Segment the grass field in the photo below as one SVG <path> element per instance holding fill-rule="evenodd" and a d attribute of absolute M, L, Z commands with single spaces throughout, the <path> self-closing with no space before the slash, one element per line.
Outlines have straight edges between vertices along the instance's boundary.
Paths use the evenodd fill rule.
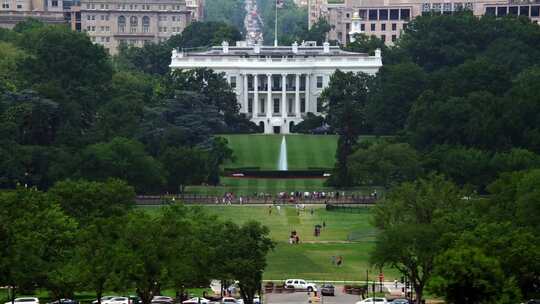
<path fill-rule="evenodd" d="M 239 167 L 257 167 L 268 170 L 276 170 L 279 156 L 280 147 L 282 135 L 275 135 L 248 134 L 250 135 L 221 135 L 229 141 L 229 146 L 234 152 L 236 158 L 234 162 L 227 163 L 223 166 L 232 168 Z M 327 135 L 286 135 L 288 165 L 289 169 L 306 169 L 310 167 L 323 167 L 330 168 L 334 165 L 337 140 L 337 136 Z"/>
<path fill-rule="evenodd" d="M 376 231 L 371 222 L 371 215 L 369 207 L 360 213 L 329 212 L 322 208 L 315 208 L 312 215 L 309 207 L 298 216 L 295 207 L 288 207 L 282 208 L 279 214 L 275 208 L 270 215 L 267 207 L 227 206 L 208 206 L 202 207 L 210 213 L 232 221 L 236 223 L 241 223 L 251 220 L 256 220 L 269 227 L 271 237 L 277 244 L 275 250 L 269 254 L 267 268 L 264 274 L 264 278 L 270 280 L 280 280 L 293 277 L 315 280 L 331 280 L 335 281 L 352 280 L 365 280 L 366 270 L 370 272 L 370 279 L 376 279 L 379 272 L 369 266 L 369 253 L 373 249 Z M 288 244 L 288 237 L 291 230 L 296 230 L 300 237 L 301 244 L 297 245 Z M 313 233 L 314 226 L 324 221 L 326 225 L 322 232 L 320 237 L 315 237 Z M 344 261 L 342 267 L 336 267 L 331 264 L 331 257 L 341 255 Z M 387 280 L 399 277 L 395 271 L 386 269 L 384 274 Z M 157 207 L 148 207 L 148 212 L 160 212 Z"/>

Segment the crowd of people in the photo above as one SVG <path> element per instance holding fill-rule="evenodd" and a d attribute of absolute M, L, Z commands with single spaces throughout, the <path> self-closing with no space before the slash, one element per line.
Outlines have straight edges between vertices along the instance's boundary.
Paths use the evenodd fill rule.
<path fill-rule="evenodd" d="M 236 204 L 263 203 L 267 204 L 271 203 L 275 204 L 280 203 L 282 204 L 289 203 L 299 204 L 315 202 L 321 203 L 338 202 L 373 201 L 378 197 L 377 191 L 375 190 L 368 195 L 366 195 L 355 193 L 345 193 L 344 191 L 326 192 L 322 191 L 306 192 L 280 192 L 274 195 L 269 193 L 261 192 L 254 193 L 251 195 L 237 195 L 233 192 L 227 192 L 220 196 L 214 196 L 212 197 L 215 204 L 223 204 L 227 205 Z M 192 195 L 195 198 L 204 199 L 205 196 Z"/>

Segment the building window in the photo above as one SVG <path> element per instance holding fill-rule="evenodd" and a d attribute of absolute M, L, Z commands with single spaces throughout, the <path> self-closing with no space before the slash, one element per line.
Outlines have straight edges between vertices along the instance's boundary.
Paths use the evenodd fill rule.
<path fill-rule="evenodd" d="M 320 113 L 323 111 L 323 99 L 321 97 L 317 97 L 317 100 L 316 111 Z"/>
<path fill-rule="evenodd" d="M 58 1 L 57 0 L 53 0 L 52 2 L 51 0 L 51 6 L 54 7 L 58 7 Z"/>
<path fill-rule="evenodd" d="M 403 20 L 408 21 L 410 18 L 410 10 L 408 9 L 402 9 L 400 10 L 400 14 L 401 20 Z"/>
<path fill-rule="evenodd" d="M 486 10 L 485 15 L 491 16 L 495 16 L 496 14 L 496 8 L 494 7 L 486 7 Z"/>
<path fill-rule="evenodd" d="M 392 23 L 392 31 L 396 31 L 397 29 L 397 24 L 396 23 Z"/>
<path fill-rule="evenodd" d="M 379 39 L 383 40 L 381 41 L 385 43 L 386 41 L 386 35 L 381 35 L 381 38 Z"/>
<path fill-rule="evenodd" d="M 386 25 L 387 24 L 383 23 L 381 25 L 381 31 L 386 31 Z"/>
<path fill-rule="evenodd" d="M 273 101 L 273 113 L 276 114 L 280 113 L 280 99 L 278 98 L 274 98 Z"/>
<path fill-rule="evenodd" d="M 369 20 L 377 20 L 378 18 L 378 11 L 374 9 L 370 9 L 368 12 Z"/>
<path fill-rule="evenodd" d="M 520 15 L 525 16 L 529 16 L 529 6 L 520 6 Z"/>
<path fill-rule="evenodd" d="M 365 31 L 365 24 L 362 24 L 360 25 L 361 31 Z"/>
<path fill-rule="evenodd" d="M 346 15 L 346 18 L 350 18 L 350 14 L 348 12 Z"/>
<path fill-rule="evenodd" d="M 130 19 L 130 32 L 133 33 L 137 32 L 138 22 L 138 18 L 135 16 L 131 16 Z"/>
<path fill-rule="evenodd" d="M 306 111 L 306 102 L 305 98 L 301 98 L 300 103 L 300 111 L 301 113 L 305 113 Z"/>
<path fill-rule="evenodd" d="M 359 12 L 359 18 L 363 20 L 367 18 L 366 17 L 367 11 L 364 9 L 360 9 Z"/>
<path fill-rule="evenodd" d="M 382 10 L 379 10 L 379 20 L 388 20 L 388 10 L 386 9 Z"/>
<path fill-rule="evenodd" d="M 143 32 L 149 32 L 150 18 L 147 16 L 143 16 L 142 21 Z"/>
<path fill-rule="evenodd" d="M 293 111 L 294 103 L 292 98 L 289 98 L 288 101 L 288 113 L 293 113 Z"/>
<path fill-rule="evenodd" d="M 317 88 L 322 88 L 323 86 L 323 76 L 317 76 Z"/>
<path fill-rule="evenodd" d="M 465 10 L 473 11 L 473 3 L 471 2 L 466 2 L 465 5 Z"/>
<path fill-rule="evenodd" d="M 22 5 L 21 4 L 17 4 L 17 9 L 22 9 Z"/>
<path fill-rule="evenodd" d="M 509 7 L 509 15 L 512 15 L 517 16 L 518 14 L 518 7 L 516 6 L 513 6 Z"/>
<path fill-rule="evenodd" d="M 370 31 L 375 31 L 376 29 L 376 24 L 374 23 L 372 23 L 370 29 L 372 30 Z"/>
<path fill-rule="evenodd" d="M 507 7 L 505 6 L 503 7 L 497 7 L 497 16 L 506 16 L 507 14 Z"/>
<path fill-rule="evenodd" d="M 424 13 L 426 13 L 430 12 L 431 8 L 431 4 L 429 3 L 423 3 L 422 6 L 422 12 Z"/>
<path fill-rule="evenodd" d="M 540 6 L 532 6 L 531 9 L 531 17 L 536 17 L 540 16 Z"/>
<path fill-rule="evenodd" d="M 230 79 L 230 84 L 231 88 L 236 88 L 236 76 L 231 76 Z"/>
<path fill-rule="evenodd" d="M 127 19 L 123 16 L 119 16 L 118 19 L 118 31 L 121 32 L 125 32 L 126 20 Z"/>
<path fill-rule="evenodd" d="M 253 113 L 253 100 L 254 99 L 250 98 L 248 100 L 248 113 Z"/>
<path fill-rule="evenodd" d="M 391 37 L 393 43 L 394 42 L 397 40 L 397 35 L 392 35 L 392 39 Z"/>
<path fill-rule="evenodd" d="M 399 9 L 391 9 L 390 12 L 390 20 L 399 20 Z"/>

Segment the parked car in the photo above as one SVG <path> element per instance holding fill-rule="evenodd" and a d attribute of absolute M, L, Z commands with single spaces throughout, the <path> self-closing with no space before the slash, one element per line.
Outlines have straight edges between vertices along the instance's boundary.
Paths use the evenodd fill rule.
<path fill-rule="evenodd" d="M 22 297 L 20 298 L 15 298 L 14 303 L 19 304 L 39 304 L 39 299 L 34 297 Z M 13 302 L 11 301 L 7 302 L 4 304 L 10 304 Z"/>
<path fill-rule="evenodd" d="M 305 289 L 310 292 L 318 290 L 316 284 L 314 283 L 309 283 L 302 279 L 289 279 L 285 281 L 285 284 L 286 288 L 303 289 Z"/>
<path fill-rule="evenodd" d="M 49 304 L 79 304 L 79 302 L 75 300 L 71 299 L 62 299 L 58 300 L 48 303 Z"/>
<path fill-rule="evenodd" d="M 223 297 L 220 303 L 225 304 L 225 303 L 228 304 L 238 304 L 238 302 L 235 298 L 231 297 Z"/>
<path fill-rule="evenodd" d="M 210 302 L 210 300 L 204 298 L 194 297 L 194 298 L 181 302 L 184 304 L 209 304 Z"/>
<path fill-rule="evenodd" d="M 335 288 L 333 285 L 329 284 L 323 284 L 321 287 L 320 291 L 323 296 L 334 296 L 335 294 Z"/>
<path fill-rule="evenodd" d="M 387 300 L 385 298 L 375 297 L 373 298 L 367 298 L 361 301 L 356 302 L 356 304 L 374 303 L 381 304 L 388 304 Z"/>
<path fill-rule="evenodd" d="M 118 297 L 116 296 L 103 296 L 105 297 L 101 297 L 101 302 L 102 304 L 108 301 L 113 298 Z M 98 302 L 98 300 L 94 300 L 93 302 L 92 300 L 92 304 L 97 304 Z"/>
<path fill-rule="evenodd" d="M 396 304 L 408 304 L 410 303 L 409 300 L 405 299 L 395 299 L 391 302 L 389 303 Z"/>
<path fill-rule="evenodd" d="M 170 304 L 174 303 L 174 299 L 170 297 L 166 296 L 154 296 L 151 303 L 154 304 Z"/>
<path fill-rule="evenodd" d="M 130 302 L 129 298 L 125 297 L 114 297 L 104 302 L 101 303 L 104 304 L 130 304 Z"/>

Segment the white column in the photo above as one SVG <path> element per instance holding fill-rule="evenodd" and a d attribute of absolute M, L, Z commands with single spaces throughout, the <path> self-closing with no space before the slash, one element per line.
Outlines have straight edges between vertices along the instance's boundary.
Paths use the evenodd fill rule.
<path fill-rule="evenodd" d="M 310 97 L 310 78 L 311 78 L 309 73 L 307 73 L 306 76 L 305 95 L 305 102 L 306 112 L 311 112 Z"/>
<path fill-rule="evenodd" d="M 249 74 L 245 73 L 244 75 L 243 73 L 243 84 L 244 100 L 242 108 L 243 108 L 243 113 L 249 114 L 249 107 L 248 103 L 249 97 L 248 80 Z"/>
<path fill-rule="evenodd" d="M 300 106 L 300 74 L 295 74 L 295 113 L 297 118 L 299 118 L 301 117 Z"/>
<path fill-rule="evenodd" d="M 258 86 L 258 76 L 257 74 L 253 74 L 254 81 L 253 79 L 254 86 L 254 90 L 253 109 L 253 117 L 258 117 L 259 111 L 259 105 Z"/>
<path fill-rule="evenodd" d="M 282 118 L 286 118 L 287 116 L 287 110 L 288 102 L 286 96 L 286 80 L 287 74 L 281 74 L 282 78 L 282 95 L 281 100 L 282 98 L 281 104 L 281 108 Z"/>
<path fill-rule="evenodd" d="M 267 91 L 267 105 L 266 109 L 267 109 L 266 117 L 271 117 L 272 115 L 272 74 L 267 74 L 267 86 L 268 84 Z"/>

